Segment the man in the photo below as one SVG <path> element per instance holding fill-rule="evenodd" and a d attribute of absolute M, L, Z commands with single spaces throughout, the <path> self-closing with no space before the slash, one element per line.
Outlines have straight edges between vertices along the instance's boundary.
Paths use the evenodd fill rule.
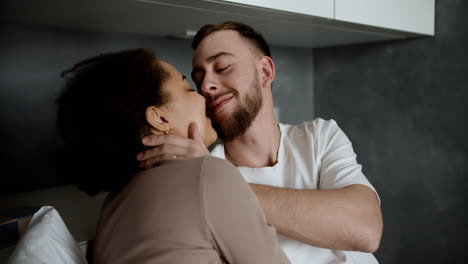
<path fill-rule="evenodd" d="M 349 140 L 333 120 L 329 121 L 318 119 L 295 126 L 278 124 L 275 117 L 271 90 L 275 75 L 275 67 L 267 44 L 261 35 L 248 26 L 235 22 L 227 22 L 219 24 L 205 26 L 196 34 L 192 46 L 194 50 L 192 78 L 201 94 L 206 98 L 207 110 L 219 137 L 224 142 L 213 149 L 212 155 L 226 159 L 237 166 L 256 194 L 269 223 L 277 229 L 282 248 L 293 263 L 378 263 L 371 253 L 378 249 L 382 232 L 382 219 L 378 197 L 374 189 L 362 173 Z M 170 135 L 148 137 L 143 140 L 144 144 L 156 147 L 138 155 L 142 167 L 148 168 L 166 157 L 193 157 L 209 154 L 199 141 L 195 123 L 190 128 L 191 139 L 184 139 Z"/>

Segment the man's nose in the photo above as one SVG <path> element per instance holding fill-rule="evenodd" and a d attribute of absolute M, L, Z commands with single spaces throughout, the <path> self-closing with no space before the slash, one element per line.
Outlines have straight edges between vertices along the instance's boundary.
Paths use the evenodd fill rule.
<path fill-rule="evenodd" d="M 202 94 L 209 95 L 215 93 L 218 89 L 218 85 L 219 87 L 217 80 L 212 76 L 208 74 L 206 74 L 201 85 L 201 88 Z"/>

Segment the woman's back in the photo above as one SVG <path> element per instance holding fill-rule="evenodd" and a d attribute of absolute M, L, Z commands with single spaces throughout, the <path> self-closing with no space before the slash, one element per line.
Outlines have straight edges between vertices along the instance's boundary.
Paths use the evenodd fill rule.
<path fill-rule="evenodd" d="M 121 192 L 107 200 L 102 210 L 94 250 L 94 263 L 289 263 L 277 243 L 275 229 L 266 224 L 266 220 L 251 189 L 241 176 L 235 167 L 223 160 L 208 156 L 198 158 L 169 160 L 155 168 L 136 174 Z"/>

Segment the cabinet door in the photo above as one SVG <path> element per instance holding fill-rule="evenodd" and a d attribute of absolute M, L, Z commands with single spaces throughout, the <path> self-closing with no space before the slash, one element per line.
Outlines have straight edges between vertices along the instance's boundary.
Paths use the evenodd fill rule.
<path fill-rule="evenodd" d="M 270 0 L 221 0 L 227 2 L 242 4 L 273 9 L 277 10 L 302 14 L 315 16 L 329 18 L 333 18 L 334 0 Z"/>
<path fill-rule="evenodd" d="M 380 27 L 430 35 L 434 35 L 434 22 L 435 0 L 335 0 L 335 19 L 343 21 L 369 25 Z"/>

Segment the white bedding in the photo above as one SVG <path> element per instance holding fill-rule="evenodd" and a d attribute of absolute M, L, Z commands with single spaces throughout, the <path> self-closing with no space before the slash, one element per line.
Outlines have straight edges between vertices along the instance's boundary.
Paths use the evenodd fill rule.
<path fill-rule="evenodd" d="M 75 264 L 87 263 L 85 255 L 66 226 L 59 214 L 52 206 L 44 206 L 34 215 L 25 233 L 18 243 L 8 262 L 10 264 L 32 264 L 43 263 L 51 264 L 58 263 L 56 264 L 70 263 Z"/>

